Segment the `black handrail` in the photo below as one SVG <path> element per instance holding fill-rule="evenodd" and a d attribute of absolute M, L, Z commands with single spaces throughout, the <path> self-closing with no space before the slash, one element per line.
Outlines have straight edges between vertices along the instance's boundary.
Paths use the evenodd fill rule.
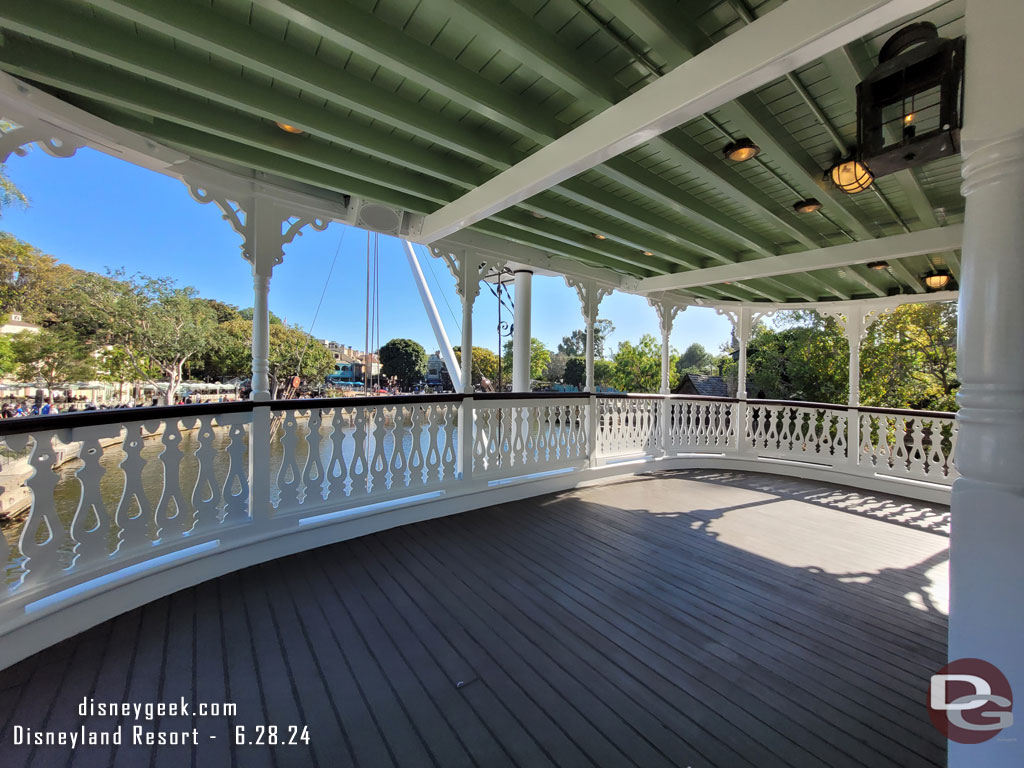
<path fill-rule="evenodd" d="M 461 402 L 466 396 L 460 393 L 448 394 L 412 394 L 346 397 L 330 398 L 308 398 L 254 402 L 254 406 L 269 406 L 271 411 L 302 410 L 312 408 L 357 407 L 371 405 L 398 405 L 414 403 L 425 403 Z"/>
<path fill-rule="evenodd" d="M 0 437 L 49 430 L 60 430 L 129 422 L 159 421 L 177 418 L 198 417 L 212 414 L 249 412 L 255 407 L 267 407 L 276 412 L 285 410 L 379 405 L 383 406 L 423 403 L 461 403 L 468 395 L 460 393 L 448 394 L 412 394 L 256 401 L 245 400 L 233 402 L 78 411 L 52 415 L 0 419 Z M 472 398 L 481 402 L 532 399 L 586 399 L 592 395 L 585 392 L 503 392 L 499 393 L 473 393 Z M 614 393 L 598 393 L 596 397 L 604 399 L 623 398 L 641 400 L 703 401 L 733 403 L 740 402 L 738 398 L 695 395 Z M 856 409 L 860 412 L 920 419 L 955 418 L 956 413 L 933 411 L 860 406 Z M 783 400 L 751 399 L 744 401 L 751 405 L 815 408 L 842 411 L 849 410 L 849 405 Z"/>

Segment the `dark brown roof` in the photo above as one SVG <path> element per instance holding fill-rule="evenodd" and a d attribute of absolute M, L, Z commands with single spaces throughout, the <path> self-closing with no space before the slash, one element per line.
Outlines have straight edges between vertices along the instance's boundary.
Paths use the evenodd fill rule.
<path fill-rule="evenodd" d="M 706 396 L 723 397 L 728 397 L 728 389 L 726 383 L 722 377 L 713 375 L 694 374 L 690 373 L 685 375 L 678 388 L 680 392 L 684 392 L 684 388 L 688 390 L 692 387 L 693 393 Z M 686 387 L 688 382 L 691 387 Z"/>

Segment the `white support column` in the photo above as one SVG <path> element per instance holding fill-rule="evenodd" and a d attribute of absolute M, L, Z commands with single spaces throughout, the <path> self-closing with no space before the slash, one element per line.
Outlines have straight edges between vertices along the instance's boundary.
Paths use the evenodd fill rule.
<path fill-rule="evenodd" d="M 748 396 L 747 389 L 747 346 L 750 336 L 752 310 L 748 307 L 741 307 L 736 317 L 735 327 L 739 349 L 737 375 L 737 388 L 736 397 L 740 400 L 746 400 Z"/>
<path fill-rule="evenodd" d="M 599 284 L 591 279 L 576 279 L 565 276 L 566 285 L 575 289 L 581 303 L 581 309 L 585 324 L 587 337 L 586 346 L 586 378 L 584 391 L 594 393 L 596 390 L 594 376 L 595 325 L 600 303 L 614 288 Z"/>
<path fill-rule="evenodd" d="M 596 392 L 595 385 L 594 371 L 595 363 L 595 325 L 596 321 L 592 316 L 587 316 L 585 323 L 586 332 L 585 349 L 585 374 L 584 391 L 592 393 Z"/>
<path fill-rule="evenodd" d="M 504 266 L 503 262 L 478 256 L 466 251 L 452 253 L 435 247 L 432 252 L 442 259 L 455 279 L 457 292 L 462 300 L 463 312 L 461 352 L 461 364 L 462 390 L 465 395 L 460 408 L 457 438 L 457 471 L 460 478 L 467 481 L 471 479 L 472 469 L 474 429 L 474 409 L 473 400 L 474 388 L 472 376 L 472 309 L 479 292 L 480 282 L 489 272 Z"/>
<path fill-rule="evenodd" d="M 658 442 L 662 455 L 666 455 L 670 448 L 670 438 L 671 402 L 668 397 L 670 393 L 670 368 L 671 362 L 670 337 L 675 318 L 680 311 L 685 308 L 670 302 L 648 298 L 648 302 L 656 311 L 658 318 L 662 344 L 660 393 L 663 397 L 660 404 L 658 424 Z"/>
<path fill-rule="evenodd" d="M 848 342 L 849 350 L 848 393 L 848 405 L 852 408 L 857 408 L 860 404 L 860 349 L 863 336 L 866 330 L 865 318 L 863 312 L 851 307 L 847 313 L 845 333 Z"/>
<path fill-rule="evenodd" d="M 190 195 L 200 203 L 214 202 L 222 211 L 225 219 L 243 239 L 241 247 L 242 255 L 251 265 L 254 285 L 253 315 L 251 400 L 267 404 L 271 397 L 269 378 L 269 289 L 273 268 L 283 262 L 284 248 L 308 225 L 321 232 L 329 225 L 330 219 L 306 212 L 296 213 L 271 197 L 248 190 L 213 189 L 189 182 Z M 271 514 L 270 497 L 270 470 L 271 410 L 268 404 L 253 409 L 248 442 L 249 515 L 255 520 L 268 520 Z"/>
<path fill-rule="evenodd" d="M 474 387 L 472 373 L 472 312 L 479 285 L 478 281 L 471 285 L 466 267 L 466 258 L 464 253 L 459 263 L 458 285 L 457 290 L 462 300 L 461 376 L 462 390 L 466 396 L 460 405 L 459 420 L 457 435 L 457 464 L 456 468 L 459 478 L 468 481 L 472 473 L 474 426 L 475 415 L 473 401 Z"/>
<path fill-rule="evenodd" d="M 252 267 L 254 292 L 252 327 L 252 341 L 251 352 L 252 358 L 251 399 L 255 401 L 271 400 L 269 380 L 269 318 L 268 295 L 273 266 L 255 260 Z"/>
<path fill-rule="evenodd" d="M 1014 79 L 1024 68 L 1024 49 L 1019 38 L 1024 25 L 1024 4 L 1013 0 L 968 0 L 965 112 L 962 149 L 966 211 L 959 308 L 958 373 L 961 383 L 956 465 L 961 477 L 954 482 L 951 505 L 949 659 L 976 658 L 997 666 L 1019 698 L 1024 690 L 1024 601 L 1021 590 L 1024 579 L 1024 351 L 1024 325 L 1021 321 L 1021 289 L 1024 284 L 1024 219 L 1020 210 L 1024 195 L 1024 102 L 1014 90 Z M 1024 739 L 1018 725 L 980 744 L 949 743 L 950 768 L 1024 766 Z M 968 722 L 985 723 L 974 711 L 961 713 Z"/>
<path fill-rule="evenodd" d="M 594 369 L 595 326 L 600 302 L 614 289 L 606 285 L 602 285 L 591 279 L 577 279 L 565 276 L 566 285 L 577 291 L 586 328 L 585 386 L 584 390 L 590 394 L 587 409 L 587 433 L 589 452 L 588 461 L 590 466 L 594 467 L 598 465 L 599 418 Z"/>
<path fill-rule="evenodd" d="M 513 367 L 512 392 L 529 392 L 531 379 L 531 313 L 532 271 L 519 269 L 514 272 L 514 316 L 513 339 Z"/>
<path fill-rule="evenodd" d="M 466 394 L 472 395 L 474 391 L 474 386 L 472 378 L 472 314 L 474 299 L 462 296 L 462 310 L 461 353 L 460 358 L 461 370 L 460 374 L 461 384 L 461 391 Z"/>

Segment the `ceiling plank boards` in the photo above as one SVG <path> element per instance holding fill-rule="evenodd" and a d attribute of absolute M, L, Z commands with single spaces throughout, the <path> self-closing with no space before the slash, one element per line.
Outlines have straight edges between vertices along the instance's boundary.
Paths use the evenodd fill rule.
<path fill-rule="evenodd" d="M 420 237 L 430 243 L 564 181 L 729 101 L 882 25 L 930 5 L 930 0 L 789 0 L 780 7 L 675 68 L 672 72 L 638 91 L 426 218 Z"/>

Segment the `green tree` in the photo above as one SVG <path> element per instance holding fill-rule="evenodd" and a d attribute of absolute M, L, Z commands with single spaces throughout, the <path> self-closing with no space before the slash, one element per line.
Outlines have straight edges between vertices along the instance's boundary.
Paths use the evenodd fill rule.
<path fill-rule="evenodd" d="M 0 162 L 0 216 L 2 216 L 3 209 L 12 205 L 19 204 L 23 207 L 27 207 L 28 203 L 28 198 L 13 182 L 7 174 L 5 165 Z M 4 121 L 0 121 L 0 126 L 6 130 L 10 125 Z"/>
<path fill-rule="evenodd" d="M 23 380 L 29 382 L 42 381 L 52 394 L 54 390 L 60 389 L 72 382 L 89 379 L 94 375 L 95 361 L 88 350 L 74 335 L 51 328 L 45 328 L 38 332 L 25 331 L 16 335 L 11 343 L 17 366 L 17 375 Z"/>
<path fill-rule="evenodd" d="M 100 352 L 97 376 L 99 380 L 118 386 L 119 399 L 123 398 L 124 385 L 134 380 L 135 376 L 135 369 L 126 350 L 122 347 L 114 346 L 105 349 Z"/>
<path fill-rule="evenodd" d="M 614 384 L 620 390 L 633 393 L 656 393 L 660 389 L 661 375 L 661 348 L 657 340 L 651 334 L 644 334 L 636 345 L 627 341 L 620 344 L 613 358 L 614 368 Z"/>
<path fill-rule="evenodd" d="M 951 302 L 902 305 L 873 323 L 861 347 L 861 401 L 866 405 L 901 408 L 915 408 L 937 410 L 956 410 L 956 393 L 959 387 L 956 371 L 957 352 L 956 348 L 957 326 L 956 304 Z"/>
<path fill-rule="evenodd" d="M 673 367 L 681 379 L 687 373 L 702 374 L 711 374 L 714 370 L 714 357 L 700 344 L 695 342 L 688 347 L 676 361 Z"/>
<path fill-rule="evenodd" d="M 575 356 L 567 359 L 565 373 L 563 379 L 564 383 L 582 390 L 586 384 L 586 373 L 585 356 Z M 615 366 L 613 362 L 608 360 L 598 359 L 594 361 L 594 374 L 595 386 L 605 387 L 614 386 L 615 374 Z"/>
<path fill-rule="evenodd" d="M 548 363 L 543 374 L 543 378 L 550 382 L 562 382 L 565 372 L 567 361 L 570 359 L 565 353 L 557 352 L 551 355 Z"/>
<path fill-rule="evenodd" d="M 402 388 L 408 388 L 420 382 L 426 374 L 427 368 L 427 355 L 423 347 L 413 340 L 401 338 L 391 340 L 379 349 L 382 374 L 386 377 L 394 377 Z"/>
<path fill-rule="evenodd" d="M 235 318 L 220 322 L 210 331 L 209 344 L 202 354 L 196 357 L 190 368 L 192 376 L 208 380 L 213 380 L 248 377 L 251 372 L 251 355 L 252 327 L 251 320 L 246 320 L 240 314 Z"/>
<path fill-rule="evenodd" d="M 585 357 L 578 355 L 567 357 L 563 379 L 564 383 L 582 390 L 585 385 L 586 371 Z"/>
<path fill-rule="evenodd" d="M 12 342 L 9 336 L 4 335 L 0 337 L 0 375 L 7 375 L 14 372 L 17 366 L 17 359 L 15 355 Z"/>
<path fill-rule="evenodd" d="M 538 338 L 530 338 L 530 380 L 539 380 L 543 378 L 545 370 L 550 359 L 551 353 Z M 513 343 L 510 339 L 505 345 L 502 363 L 502 372 L 505 382 L 511 381 L 513 374 Z"/>
<path fill-rule="evenodd" d="M 42 253 L 39 249 L 3 231 L 0 235 L 0 313 L 20 312 L 27 321 L 40 322 L 45 319 L 47 306 L 52 288 L 51 276 L 56 264 L 55 258 Z"/>
<path fill-rule="evenodd" d="M 600 359 L 594 361 L 594 376 L 595 386 L 602 387 L 614 386 L 615 372 L 615 366 L 613 362 L 608 360 Z"/>
<path fill-rule="evenodd" d="M 813 311 L 795 311 L 780 319 L 781 328 L 770 328 L 762 324 L 753 329 L 747 352 L 749 384 L 748 390 L 751 394 L 771 399 L 790 399 L 816 402 L 843 403 L 847 401 L 848 377 L 848 346 L 843 332 L 834 318 L 824 317 Z"/>
<path fill-rule="evenodd" d="M 252 307 L 239 310 L 238 312 L 240 316 L 251 324 L 253 319 L 254 311 Z M 284 321 L 279 316 L 275 315 L 272 311 L 268 311 L 269 321 L 269 325 L 285 325 Z"/>
<path fill-rule="evenodd" d="M 95 308 L 104 318 L 104 334 L 108 343 L 122 347 L 140 379 L 148 381 L 156 386 L 160 384 L 152 373 L 154 367 L 166 381 L 165 402 L 173 403 L 182 379 L 185 364 L 208 348 L 216 320 L 214 312 L 204 300 L 198 299 L 193 287 L 179 288 L 169 279 L 140 276 L 121 279 L 123 273 L 114 273 L 115 279 L 95 296 Z"/>
<path fill-rule="evenodd" d="M 569 336 L 563 337 L 562 341 L 558 346 L 558 352 L 567 356 L 586 356 L 586 329 L 579 329 L 573 331 Z M 595 322 L 594 335 L 595 358 L 603 358 L 606 342 L 610 334 L 614 332 L 615 327 L 611 321 L 606 319 L 599 319 Z"/>
<path fill-rule="evenodd" d="M 472 351 L 471 365 L 472 371 L 472 384 L 477 385 L 482 385 L 485 378 L 493 387 L 497 380 L 498 356 L 490 349 L 473 346 Z M 456 345 L 453 349 L 460 366 L 461 364 L 461 347 Z"/>
<path fill-rule="evenodd" d="M 268 365 L 272 398 L 278 397 L 281 387 L 289 377 L 298 376 L 306 382 L 320 384 L 334 369 L 334 359 L 323 345 L 300 328 L 278 323 L 270 325 Z M 248 333 L 249 346 L 251 349 L 251 324 Z M 251 372 L 251 352 L 247 369 Z"/>

